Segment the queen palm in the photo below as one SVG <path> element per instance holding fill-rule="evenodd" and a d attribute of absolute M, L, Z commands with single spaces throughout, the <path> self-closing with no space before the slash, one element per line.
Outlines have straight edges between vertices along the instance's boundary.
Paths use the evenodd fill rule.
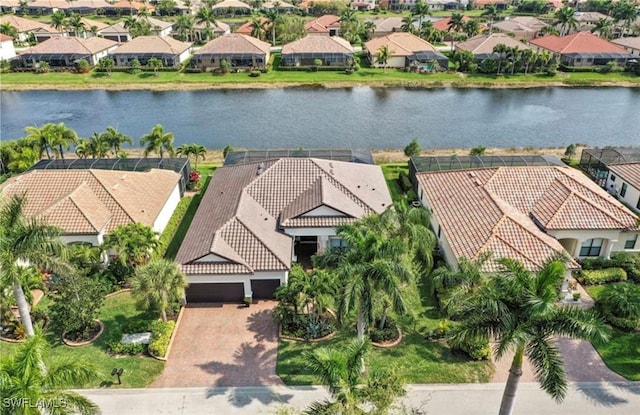
<path fill-rule="evenodd" d="M 504 44 L 502 43 L 501 43 L 496 45 L 493 49 L 493 53 L 497 55 L 498 65 L 497 74 L 500 74 L 503 62 L 509 52 L 510 48 Z"/>
<path fill-rule="evenodd" d="M 137 268 L 133 276 L 129 282 L 134 296 L 146 307 L 150 307 L 159 310 L 163 321 L 167 322 L 167 310 L 170 303 L 178 300 L 184 298 L 184 290 L 188 284 L 186 277 L 180 271 L 176 263 L 165 259 L 157 258 L 153 258 L 148 263 Z"/>
<path fill-rule="evenodd" d="M 73 31 L 76 37 L 78 37 L 85 33 L 87 30 L 85 23 L 82 20 L 82 16 L 76 13 L 72 13 L 67 20 L 67 27 L 74 30 Z"/>
<path fill-rule="evenodd" d="M 433 251 L 436 245 L 436 239 L 430 227 L 430 214 L 425 208 L 417 208 L 409 206 L 406 200 L 394 203 L 394 210 L 389 210 L 384 213 L 393 215 L 397 225 L 397 234 L 405 241 L 421 274 L 426 274 L 430 272 L 433 266 Z"/>
<path fill-rule="evenodd" d="M 129 144 L 133 144 L 133 139 L 129 136 L 119 131 L 115 128 L 109 125 L 104 133 L 100 134 L 100 140 L 104 141 L 113 151 L 114 156 L 118 157 L 120 151 L 123 144 L 127 143 Z"/>
<path fill-rule="evenodd" d="M 194 24 L 193 17 L 189 15 L 179 15 L 174 25 L 174 28 L 178 34 L 180 40 L 185 41 L 193 38 L 193 32 Z"/>
<path fill-rule="evenodd" d="M 409 33 L 414 33 L 416 30 L 414 23 L 414 18 L 411 14 L 410 16 L 406 16 L 402 18 L 401 31 Z"/>
<path fill-rule="evenodd" d="M 632 24 L 640 14 L 640 10 L 638 8 L 636 4 L 627 0 L 623 0 L 612 4 L 611 9 L 611 14 L 614 19 L 616 23 L 623 22 L 623 26 L 622 30 L 621 37 L 624 37 L 626 30 L 630 28 Z"/>
<path fill-rule="evenodd" d="M 411 13 L 414 16 L 418 16 L 418 27 L 421 27 L 423 22 L 424 17 L 431 14 L 430 10 L 428 5 L 421 0 L 417 0 L 419 1 L 415 4 Z"/>
<path fill-rule="evenodd" d="M 211 36 L 211 27 L 217 25 L 217 21 L 216 21 L 214 13 L 210 7 L 201 7 L 197 12 L 195 16 L 196 22 L 205 25 L 207 35 L 205 36 L 205 40 L 209 40 Z"/>
<path fill-rule="evenodd" d="M 591 30 L 591 33 L 598 33 L 600 37 L 606 40 L 611 39 L 613 33 L 614 25 L 613 21 L 607 18 L 600 18 L 596 24 Z"/>
<path fill-rule="evenodd" d="M 142 136 L 140 140 L 140 145 L 145 146 L 144 155 L 146 158 L 150 152 L 159 153 L 160 158 L 163 158 L 164 152 L 167 151 L 170 155 L 174 154 L 173 144 L 174 140 L 174 135 L 170 132 L 165 132 L 162 124 L 158 124 L 152 128 L 151 132 Z"/>
<path fill-rule="evenodd" d="M 36 335 L 27 339 L 20 345 L 14 354 L 4 357 L 0 362 L 0 394 L 3 398 L 3 413 L 20 414 L 45 414 L 54 413 L 63 415 L 81 413 L 87 415 L 99 414 L 100 410 L 98 406 L 85 397 L 77 393 L 66 389 L 80 386 L 96 379 L 98 374 L 94 367 L 88 362 L 76 358 L 50 359 L 49 346 L 41 332 Z M 48 411 L 54 407 L 56 411 Z"/>
<path fill-rule="evenodd" d="M 448 24 L 448 32 L 460 32 L 464 30 L 465 26 L 464 15 L 461 13 L 453 12 L 451 16 L 450 20 Z M 451 39 L 451 50 L 453 50 L 453 45 L 455 36 L 450 33 Z"/>
<path fill-rule="evenodd" d="M 565 6 L 555 11 L 554 15 L 555 19 L 554 25 L 559 25 L 560 29 L 560 35 L 563 36 L 569 33 L 573 29 L 577 29 L 577 21 L 575 17 L 575 9 L 571 7 Z"/>
<path fill-rule="evenodd" d="M 257 38 L 261 40 L 264 40 L 266 30 L 265 27 L 266 21 L 263 21 L 261 17 L 255 16 L 252 17 L 250 28 L 251 26 L 251 36 Z"/>
<path fill-rule="evenodd" d="M 387 65 L 387 63 L 390 57 L 390 53 L 389 49 L 387 45 L 383 45 L 378 48 L 378 49 L 376 53 L 376 61 L 377 63 L 382 65 L 383 69 L 383 72 L 386 73 Z"/>
<path fill-rule="evenodd" d="M 267 20 L 267 23 L 271 30 L 271 39 L 272 45 L 276 45 L 276 25 L 280 17 L 278 12 L 275 8 L 269 10 L 265 12 L 265 16 Z"/>
<path fill-rule="evenodd" d="M 25 329 L 27 336 L 33 336 L 34 332 L 28 305 L 21 283 L 22 270 L 20 264 L 27 263 L 60 273 L 72 272 L 72 268 L 64 258 L 64 245 L 60 237 L 61 230 L 48 224 L 38 217 L 27 218 L 23 212 L 25 201 L 24 196 L 13 196 L 3 203 L 0 210 L 0 278 L 3 286 L 12 286 L 21 321 Z"/>
<path fill-rule="evenodd" d="M 198 161 L 200 157 L 203 160 L 205 160 L 207 150 L 206 147 L 200 144 L 194 144 L 192 155 L 193 153 L 195 160 L 195 168 L 197 171 L 198 165 Z"/>
<path fill-rule="evenodd" d="M 64 150 L 68 150 L 72 144 L 75 145 L 78 139 L 78 137 L 75 131 L 69 128 L 63 123 L 57 124 L 48 124 L 44 126 L 49 144 L 60 158 L 64 160 Z"/>
<path fill-rule="evenodd" d="M 104 242 L 105 247 L 114 249 L 116 252 L 121 263 L 132 267 L 146 263 L 152 252 L 158 247 L 158 234 L 151 228 L 138 222 L 126 225 L 121 225 L 106 235 Z"/>
<path fill-rule="evenodd" d="M 549 260 L 540 271 L 533 273 L 525 269 L 520 262 L 510 259 L 499 259 L 499 263 L 503 266 L 506 272 L 491 277 L 478 291 L 465 301 L 459 327 L 452 336 L 454 341 L 467 341 L 493 338 L 497 344 L 494 351 L 497 359 L 504 357 L 508 352 L 515 352 L 499 410 L 501 415 L 512 414 L 524 357 L 528 357 L 534 367 L 536 379 L 540 384 L 541 388 L 559 402 L 565 397 L 567 390 L 567 381 L 561 356 L 555 340 L 556 335 L 593 341 L 607 341 L 604 322 L 595 314 L 572 306 L 562 306 L 558 304 L 557 293 L 565 275 L 566 268 L 563 262 L 556 260 Z"/>
<path fill-rule="evenodd" d="M 55 28 L 57 30 L 61 32 L 62 32 L 67 25 L 67 19 L 65 13 L 62 11 L 58 10 L 51 15 L 51 26 Z"/>
<path fill-rule="evenodd" d="M 16 28 L 8 22 L 7 22 L 0 24 L 0 33 L 4 34 L 11 37 L 15 39 L 18 37 L 18 32 Z"/>
<path fill-rule="evenodd" d="M 487 17 L 489 20 L 489 30 L 492 34 L 494 20 L 495 21 L 499 16 L 499 12 L 496 5 L 494 4 L 489 4 L 484 7 L 484 10 L 481 15 L 483 17 Z"/>
<path fill-rule="evenodd" d="M 46 153 L 48 159 L 51 159 L 51 154 L 49 150 L 52 149 L 47 132 L 46 128 L 47 124 L 41 128 L 34 126 L 29 126 L 25 127 L 26 139 L 30 140 L 39 151 L 39 156 L 42 157 L 43 153 Z"/>

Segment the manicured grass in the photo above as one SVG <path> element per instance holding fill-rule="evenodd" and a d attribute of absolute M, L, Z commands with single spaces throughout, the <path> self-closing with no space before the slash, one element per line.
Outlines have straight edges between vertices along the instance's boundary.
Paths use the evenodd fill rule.
<path fill-rule="evenodd" d="M 159 256 L 164 256 L 171 259 L 175 258 L 175 244 L 172 243 L 176 232 L 184 217 L 193 199 L 193 196 L 184 196 L 179 202 L 172 215 L 172 216 L 160 237 L 160 245 L 156 252 Z M 168 256 L 168 251 L 171 246 L 172 248 L 172 256 Z"/>
<path fill-rule="evenodd" d="M 408 167 L 407 163 L 390 163 L 381 165 L 382 170 L 393 201 L 398 201 L 405 197 L 406 193 L 403 191 L 398 182 L 399 175 L 401 171 L 403 171 L 408 174 Z"/>
<path fill-rule="evenodd" d="M 81 361 L 93 363 L 98 369 L 101 375 L 93 382 L 86 385 L 77 385 L 85 387 L 113 387 L 136 388 L 144 387 L 153 381 L 162 371 L 165 363 L 149 357 L 113 357 L 106 352 L 105 344 L 110 334 L 118 325 L 122 325 L 129 321 L 139 319 L 152 319 L 157 316 L 151 316 L 137 308 L 133 299 L 129 293 L 122 293 L 106 299 L 99 316 L 100 320 L 105 324 L 105 331 L 98 340 L 88 346 L 70 347 L 63 344 L 58 336 L 50 332 L 47 333 L 47 337 L 52 347 L 52 357 L 66 357 Z M 14 352 L 19 345 L 1 342 L 0 353 L 3 355 Z M 117 380 L 111 373 L 112 368 L 124 368 L 124 373 L 121 377 L 122 385 L 117 385 Z"/>
<path fill-rule="evenodd" d="M 598 298 L 599 294 L 605 289 L 606 285 L 591 285 L 587 286 L 583 286 L 583 287 L 589 296 L 594 299 L 594 300 Z"/>

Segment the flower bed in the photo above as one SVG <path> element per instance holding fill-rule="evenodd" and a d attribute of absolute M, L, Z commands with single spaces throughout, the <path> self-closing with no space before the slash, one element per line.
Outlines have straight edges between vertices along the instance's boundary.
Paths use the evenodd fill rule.
<path fill-rule="evenodd" d="M 72 347 L 76 347 L 83 346 L 89 344 L 93 342 L 101 336 L 104 331 L 104 324 L 99 320 L 95 320 L 96 324 L 91 329 L 84 332 L 82 336 L 71 338 L 71 339 L 67 337 L 71 335 L 66 332 L 62 334 L 62 339 L 65 344 Z"/>
<path fill-rule="evenodd" d="M 286 339 L 301 341 L 309 341 L 314 342 L 327 340 L 331 338 L 335 335 L 335 316 L 330 312 L 326 312 L 317 323 L 310 322 L 310 317 L 306 314 L 302 314 L 294 315 L 289 321 L 280 321 L 280 337 Z"/>
<path fill-rule="evenodd" d="M 402 339 L 402 334 L 399 328 L 396 323 L 388 319 L 387 319 L 382 329 L 379 328 L 379 321 L 377 321 L 374 327 L 370 331 L 369 335 L 373 345 L 379 347 L 392 347 L 400 343 Z"/>

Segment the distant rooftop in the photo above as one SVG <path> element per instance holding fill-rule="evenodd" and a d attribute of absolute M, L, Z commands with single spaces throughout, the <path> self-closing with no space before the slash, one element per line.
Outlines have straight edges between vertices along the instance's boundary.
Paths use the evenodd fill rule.
<path fill-rule="evenodd" d="M 318 149 L 302 150 L 285 149 L 283 150 L 261 150 L 235 151 L 228 153 L 224 162 L 224 166 L 252 163 L 283 158 L 312 158 L 368 164 L 375 165 L 373 156 L 369 150 L 361 149 Z"/>
<path fill-rule="evenodd" d="M 412 171 L 416 173 L 421 172 L 447 171 L 456 170 L 512 166 L 565 166 L 560 160 L 553 156 L 522 156 L 518 155 L 500 156 L 455 156 L 422 156 L 412 157 L 410 163 Z"/>

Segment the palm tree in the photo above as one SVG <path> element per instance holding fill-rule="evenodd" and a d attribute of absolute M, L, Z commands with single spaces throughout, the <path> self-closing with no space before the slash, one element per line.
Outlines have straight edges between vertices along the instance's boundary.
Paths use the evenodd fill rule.
<path fill-rule="evenodd" d="M 62 32 L 67 25 L 67 19 L 65 13 L 62 11 L 58 10 L 52 14 L 51 17 L 51 26 L 55 28 L 57 30 L 61 32 Z"/>
<path fill-rule="evenodd" d="M 261 17 L 257 16 L 253 16 L 251 22 L 251 36 L 252 36 L 261 40 L 264 40 L 266 30 L 265 28 L 266 22 Z"/>
<path fill-rule="evenodd" d="M 528 72 L 529 68 L 530 65 L 533 61 L 535 57 L 535 51 L 531 49 L 525 49 L 520 52 L 522 61 L 524 63 L 525 67 L 525 72 L 524 70 L 525 76 Z"/>
<path fill-rule="evenodd" d="M 497 55 L 498 63 L 497 75 L 498 74 L 500 74 L 503 60 L 505 59 L 510 48 L 504 44 L 501 43 L 493 47 L 493 53 Z"/>
<path fill-rule="evenodd" d="M 39 128 L 36 126 L 29 126 L 25 128 L 26 138 L 32 142 L 33 142 L 39 151 L 39 157 L 42 157 L 42 154 L 46 152 L 47 158 L 51 160 L 51 155 L 49 151 L 51 147 L 47 133 L 47 128 L 46 130 L 47 124 L 41 128 Z"/>
<path fill-rule="evenodd" d="M 511 48 L 508 48 L 507 53 L 507 57 L 511 62 L 511 73 L 512 75 L 515 71 L 516 67 L 518 66 L 521 54 L 521 51 L 517 45 Z"/>
<path fill-rule="evenodd" d="M 44 128 L 51 146 L 61 159 L 64 159 L 64 154 L 63 149 L 68 150 L 73 143 L 74 146 L 78 139 L 78 137 L 75 131 L 69 128 L 63 123 L 57 124 L 47 124 Z"/>
<path fill-rule="evenodd" d="M 600 18 L 594 27 L 591 29 L 591 33 L 598 33 L 600 37 L 606 40 L 610 40 L 612 36 L 614 27 L 614 22 L 607 18 Z"/>
<path fill-rule="evenodd" d="M 623 22 L 623 25 L 621 33 L 621 37 L 624 37 L 625 33 L 631 26 L 638 16 L 640 16 L 640 11 L 635 3 L 633 3 L 627 0 L 623 0 L 612 4 L 611 9 L 611 14 L 614 19 L 616 23 Z"/>
<path fill-rule="evenodd" d="M 18 37 L 18 33 L 17 29 L 8 22 L 7 22 L 0 24 L 0 33 L 4 34 L 11 37 L 15 39 Z"/>
<path fill-rule="evenodd" d="M 430 215 L 427 209 L 410 207 L 405 199 L 394 204 L 394 210 L 389 210 L 384 214 L 392 214 L 397 224 L 397 233 L 406 243 L 419 272 L 423 275 L 429 274 L 433 266 L 433 251 L 436 245 L 436 238 L 431 230 L 430 223 Z"/>
<path fill-rule="evenodd" d="M 121 148 L 124 143 L 133 144 L 133 139 L 129 136 L 122 133 L 112 126 L 108 126 L 105 132 L 99 135 L 101 140 L 108 144 L 109 148 L 113 148 L 113 153 L 115 157 L 118 157 Z"/>
<path fill-rule="evenodd" d="M 137 268 L 134 275 L 130 280 L 130 284 L 133 294 L 146 308 L 150 307 L 159 309 L 163 321 L 167 322 L 167 316 L 166 312 L 170 303 L 178 300 L 184 298 L 184 290 L 188 284 L 186 277 L 180 271 L 176 263 L 162 258 L 154 258 L 144 265 Z"/>
<path fill-rule="evenodd" d="M 84 159 L 91 155 L 90 141 L 86 138 L 80 138 L 77 143 L 75 147 L 75 153 L 79 158 Z"/>
<path fill-rule="evenodd" d="M 479 20 L 470 20 L 464 24 L 464 32 L 466 33 L 468 37 L 472 37 L 480 33 L 480 25 L 478 21 Z"/>
<path fill-rule="evenodd" d="M 151 68 L 152 68 L 154 72 L 154 76 L 158 76 L 158 70 L 164 66 L 162 65 L 164 65 L 162 60 L 158 58 L 153 57 L 149 59 L 148 58 L 147 65 Z"/>
<path fill-rule="evenodd" d="M 511 351 L 515 352 L 499 411 L 501 415 L 511 415 L 522 370 L 523 359 L 527 355 L 535 370 L 535 375 L 543 390 L 559 402 L 566 396 L 567 382 L 561 355 L 554 340 L 557 335 L 594 341 L 607 341 L 606 325 L 591 311 L 587 311 L 571 306 L 560 306 L 557 301 L 557 291 L 565 276 L 566 268 L 563 262 L 551 259 L 538 273 L 532 273 L 517 261 L 503 258 L 498 261 L 507 272 L 492 277 L 473 295 L 465 301 L 459 328 L 452 335 L 452 340 L 464 342 L 493 338 L 496 342 L 495 355 L 498 360 Z"/>
<path fill-rule="evenodd" d="M 197 171 L 198 165 L 198 159 L 201 158 L 203 159 L 201 160 L 205 160 L 207 150 L 206 147 L 200 144 L 194 144 L 192 155 L 193 153 L 195 160 L 195 168 Z"/>
<path fill-rule="evenodd" d="M 146 263 L 154 250 L 159 246 L 158 234 L 151 228 L 138 222 L 126 225 L 122 225 L 118 227 L 105 236 L 104 243 L 105 248 L 110 248 L 116 251 L 119 261 L 124 265 L 134 267 Z"/>
<path fill-rule="evenodd" d="M 180 40 L 185 41 L 193 38 L 193 34 L 194 22 L 192 15 L 180 15 L 174 24 L 174 28 L 178 34 Z"/>
<path fill-rule="evenodd" d="M 103 138 L 101 134 L 94 132 L 92 136 L 88 138 L 88 142 L 89 154 L 93 159 L 98 158 L 106 158 L 111 147 L 109 143 Z"/>
<path fill-rule="evenodd" d="M 376 55 L 376 59 L 377 63 L 382 65 L 383 69 L 383 72 L 386 73 L 387 65 L 387 63 L 390 57 L 390 52 L 387 45 L 382 45 L 377 51 Z"/>
<path fill-rule="evenodd" d="M 555 20 L 554 24 L 560 26 L 560 35 L 563 36 L 567 34 L 572 30 L 577 28 L 577 21 L 575 17 L 575 9 L 571 7 L 565 6 L 555 11 L 557 12 L 554 13 Z"/>
<path fill-rule="evenodd" d="M 163 158 L 164 151 L 166 151 L 173 156 L 174 150 L 172 145 L 175 137 L 172 132 L 164 132 L 162 124 L 158 124 L 152 128 L 151 132 L 141 137 L 140 141 L 140 145 L 145 146 L 144 155 L 146 158 L 150 152 L 154 152 L 159 154 L 160 158 Z"/>
<path fill-rule="evenodd" d="M 465 26 L 464 14 L 457 12 L 453 12 L 451 16 L 450 20 L 448 24 L 448 31 L 451 37 L 451 49 L 453 52 L 453 45 L 455 37 L 450 32 L 459 32 L 464 30 Z"/>
<path fill-rule="evenodd" d="M 481 15 L 483 17 L 487 17 L 489 20 L 489 33 L 492 33 L 493 25 L 494 21 L 499 17 L 499 12 L 496 5 L 494 4 L 489 4 L 484 7 L 484 10 Z"/>
<path fill-rule="evenodd" d="M 206 29 L 209 29 L 206 31 L 207 35 L 205 36 L 205 40 L 210 40 L 210 34 L 213 32 L 210 32 L 211 27 L 217 25 L 217 20 L 216 22 L 215 16 L 211 8 L 207 7 L 201 7 L 197 12 L 195 16 L 197 23 L 204 23 Z"/>
<path fill-rule="evenodd" d="M 3 398 L 3 412 L 14 414 L 45 414 L 54 413 L 63 415 L 81 413 L 87 415 L 99 414 L 100 410 L 98 406 L 85 397 L 75 392 L 65 389 L 81 386 L 97 378 L 98 374 L 91 364 L 80 359 L 72 358 L 59 359 L 55 360 L 49 359 L 49 346 L 41 332 L 21 344 L 14 354 L 5 356 L 0 362 L 0 394 Z M 54 407 L 56 411 L 48 411 Z"/>
<path fill-rule="evenodd" d="M 67 20 L 67 26 L 72 29 L 76 37 L 79 37 L 86 32 L 86 25 L 82 20 L 82 16 L 76 13 L 72 13 Z"/>
<path fill-rule="evenodd" d="M 401 31 L 409 33 L 413 33 L 417 30 L 414 24 L 414 19 L 412 15 L 404 17 L 403 16 L 401 28 Z"/>
<path fill-rule="evenodd" d="M 271 37 L 272 45 L 276 45 L 276 25 L 279 20 L 280 17 L 278 11 L 274 8 L 269 10 L 265 11 L 265 16 L 267 20 L 267 22 L 271 29 Z"/>
<path fill-rule="evenodd" d="M 195 143 L 193 144 L 184 144 L 179 146 L 176 150 L 176 155 L 180 156 L 184 156 L 188 158 L 192 155 L 194 151 L 194 147 Z"/>
<path fill-rule="evenodd" d="M 61 231 L 57 228 L 48 224 L 41 219 L 36 217 L 28 218 L 23 213 L 25 202 L 24 196 L 15 195 L 3 203 L 0 210 L 0 276 L 3 286 L 12 286 L 21 321 L 25 329 L 27 336 L 33 336 L 34 332 L 27 301 L 21 283 L 21 264 L 27 263 L 63 274 L 73 271 L 72 267 L 63 259 L 64 244 L 60 238 Z"/>
<path fill-rule="evenodd" d="M 423 22 L 423 18 L 428 15 L 432 15 L 428 5 L 421 0 L 418 0 L 414 6 L 412 12 L 410 13 L 414 16 L 418 16 L 418 27 L 421 27 Z"/>

